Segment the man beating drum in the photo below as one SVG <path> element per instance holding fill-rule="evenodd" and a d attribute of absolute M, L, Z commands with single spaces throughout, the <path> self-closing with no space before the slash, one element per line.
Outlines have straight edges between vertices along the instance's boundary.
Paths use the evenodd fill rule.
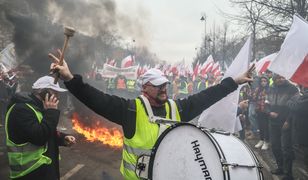
<path fill-rule="evenodd" d="M 49 57 L 54 61 L 51 65 L 51 71 L 57 70 L 67 89 L 78 99 L 93 111 L 109 120 L 122 126 L 124 134 L 124 144 L 122 156 L 122 161 L 120 170 L 124 178 L 130 180 L 139 179 L 135 172 L 137 160 L 140 155 L 150 154 L 153 147 L 159 136 L 166 128 L 164 124 L 164 120 L 169 121 L 188 122 L 197 116 L 203 111 L 230 93 L 237 89 L 239 84 L 241 84 L 252 81 L 251 74 L 254 69 L 254 65 L 245 73 L 234 79 L 229 77 L 221 81 L 221 83 L 202 91 L 185 99 L 180 99 L 176 100 L 168 99 L 167 88 L 169 81 L 159 69 L 149 69 L 145 74 L 141 76 L 139 80 L 142 86 L 142 95 L 135 99 L 126 99 L 119 97 L 106 94 L 93 87 L 88 84 L 84 83 L 81 76 L 76 74 L 74 76 L 70 71 L 66 62 L 64 60 L 63 65 L 59 65 L 59 58 L 61 53 L 59 50 L 59 57 L 49 53 Z M 159 121 L 163 124 L 158 124 Z"/>

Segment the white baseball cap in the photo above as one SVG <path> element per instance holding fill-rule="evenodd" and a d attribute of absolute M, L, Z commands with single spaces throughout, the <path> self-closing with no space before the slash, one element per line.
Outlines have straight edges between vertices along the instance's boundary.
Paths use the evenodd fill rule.
<path fill-rule="evenodd" d="M 141 85 L 143 85 L 147 83 L 148 82 L 149 82 L 154 85 L 157 86 L 161 85 L 165 83 L 169 83 L 169 81 L 165 76 L 162 71 L 158 70 L 160 69 L 150 68 L 152 69 L 147 70 L 145 74 L 144 74 L 140 77 Z"/>
<path fill-rule="evenodd" d="M 64 92 L 68 90 L 66 89 L 64 89 L 60 87 L 58 81 L 55 85 L 54 82 L 54 78 L 50 76 L 44 76 L 40 78 L 35 82 L 34 83 L 32 87 L 32 89 L 52 89 L 58 92 Z"/>

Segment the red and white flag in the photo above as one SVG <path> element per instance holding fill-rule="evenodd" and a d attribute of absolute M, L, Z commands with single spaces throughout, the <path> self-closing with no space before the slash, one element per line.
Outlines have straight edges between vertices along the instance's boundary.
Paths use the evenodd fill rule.
<path fill-rule="evenodd" d="M 116 63 L 115 59 L 111 59 L 113 60 L 108 60 L 107 64 L 112 65 L 110 66 L 115 66 L 116 64 Z"/>
<path fill-rule="evenodd" d="M 134 56 L 130 55 L 126 57 L 121 61 L 121 68 L 126 68 L 132 66 L 134 61 L 133 58 L 133 57 Z"/>
<path fill-rule="evenodd" d="M 193 68 L 193 73 L 192 80 L 195 81 L 195 80 L 198 75 L 200 70 L 198 69 L 200 69 L 199 66 L 200 68 L 199 60 L 196 64 L 194 70 Z"/>
<path fill-rule="evenodd" d="M 217 70 L 214 72 L 213 71 L 214 77 L 217 77 L 221 75 L 221 66 L 219 66 Z"/>
<path fill-rule="evenodd" d="M 177 66 L 175 65 L 174 64 L 171 68 L 170 72 L 174 75 L 172 76 L 177 76 L 179 72 Z"/>
<path fill-rule="evenodd" d="M 214 74 L 215 74 L 218 69 L 219 71 L 220 66 L 219 62 L 216 62 L 213 66 L 211 70 L 211 73 Z"/>
<path fill-rule="evenodd" d="M 267 70 L 272 61 L 276 58 L 277 54 L 278 53 L 275 53 L 271 54 L 261 59 L 255 63 L 256 71 L 260 74 L 261 74 Z"/>
<path fill-rule="evenodd" d="M 308 22 L 298 15 L 293 15 L 293 22 L 289 31 L 285 39 L 277 56 L 274 60 L 269 67 L 269 70 L 282 76 L 296 83 L 305 87 L 308 87 L 308 59 L 307 55 L 308 51 Z"/>
<path fill-rule="evenodd" d="M 202 64 L 200 72 L 203 77 L 205 76 L 207 72 L 211 71 L 214 64 L 214 60 L 211 54 L 203 64 Z"/>

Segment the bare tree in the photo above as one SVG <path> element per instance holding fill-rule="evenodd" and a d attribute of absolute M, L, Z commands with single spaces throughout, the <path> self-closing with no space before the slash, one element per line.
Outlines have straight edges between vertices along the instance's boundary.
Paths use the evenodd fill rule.
<path fill-rule="evenodd" d="M 257 31 L 259 27 L 258 28 L 261 19 L 264 15 L 265 10 L 265 6 L 262 4 L 254 2 L 254 0 L 231 0 L 229 1 L 244 11 L 242 11 L 236 15 L 230 15 L 230 18 L 235 20 L 246 25 L 249 31 L 251 31 L 253 43 L 252 49 L 253 51 L 252 55 L 252 59 L 254 60 L 256 55 L 256 45 Z"/>
<path fill-rule="evenodd" d="M 199 60 L 199 63 L 203 63 L 211 53 L 215 61 L 218 61 L 223 69 L 224 70 L 226 69 L 225 65 L 230 65 L 235 56 L 237 55 L 240 49 L 245 42 L 245 41 L 247 37 L 240 35 L 234 35 L 230 36 L 228 33 L 228 23 L 225 23 L 223 27 L 221 27 L 214 25 L 212 26 L 210 34 L 209 32 L 206 38 L 212 40 L 209 42 L 207 42 L 207 46 L 211 45 L 210 50 L 212 51 L 208 51 L 205 54 L 204 47 L 205 46 L 201 46 L 201 48 L 196 48 L 197 52 L 193 62 L 194 66 Z"/>
<path fill-rule="evenodd" d="M 282 36 L 289 30 L 291 22 L 295 13 L 297 13 L 305 19 L 307 20 L 308 18 L 307 14 L 308 8 L 308 4 L 307 0 L 251 0 L 256 4 L 261 5 L 265 7 L 265 12 L 261 18 L 260 19 L 260 25 L 262 26 L 262 30 L 264 30 L 270 34 L 275 34 L 278 36 Z"/>

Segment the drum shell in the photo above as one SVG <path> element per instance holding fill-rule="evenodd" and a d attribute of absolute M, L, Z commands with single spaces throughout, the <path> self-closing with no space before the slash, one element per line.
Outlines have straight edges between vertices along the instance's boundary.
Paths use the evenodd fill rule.
<path fill-rule="evenodd" d="M 191 124 L 185 123 L 180 123 L 171 127 L 162 134 L 155 145 L 150 160 L 149 175 L 150 179 L 156 180 L 161 179 L 186 179 L 234 179 L 238 180 L 243 179 L 259 180 L 264 178 L 260 170 L 258 160 L 251 150 L 239 139 L 231 135 L 223 133 L 213 133 L 199 128 Z M 230 163 L 251 166 L 256 166 L 253 168 L 227 166 L 223 163 Z"/>

